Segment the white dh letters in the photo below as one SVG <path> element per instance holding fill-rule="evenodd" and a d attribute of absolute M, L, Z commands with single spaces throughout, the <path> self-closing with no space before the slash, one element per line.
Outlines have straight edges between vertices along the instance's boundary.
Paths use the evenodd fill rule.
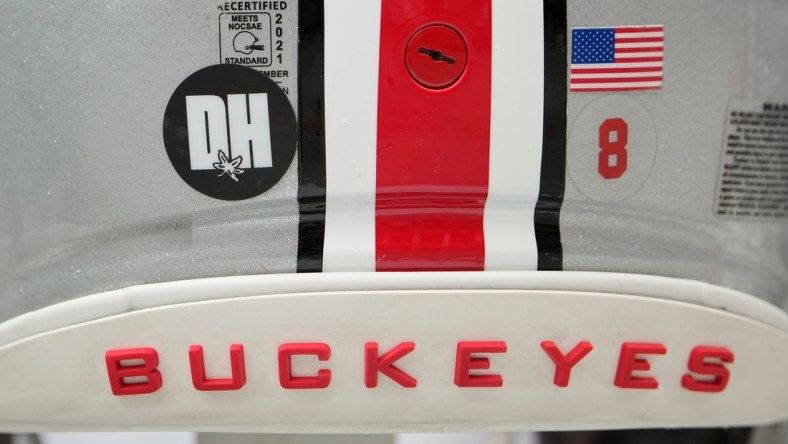
<path fill-rule="evenodd" d="M 221 97 L 211 95 L 193 96 L 186 96 L 187 119 L 191 170 L 214 170 L 213 163 L 218 162 L 218 151 L 223 150 L 229 159 L 240 155 L 243 159 L 240 165 L 241 169 L 273 167 L 270 131 L 268 101 L 267 94 L 263 93 L 254 94 L 232 94 L 227 96 L 229 115 Z M 230 147 L 228 143 L 226 117 L 229 117 Z"/>

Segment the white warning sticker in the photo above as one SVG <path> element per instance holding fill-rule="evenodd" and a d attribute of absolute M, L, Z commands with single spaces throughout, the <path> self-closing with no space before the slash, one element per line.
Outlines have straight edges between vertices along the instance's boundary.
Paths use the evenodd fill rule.
<path fill-rule="evenodd" d="M 729 106 L 715 213 L 719 218 L 788 218 L 788 101 L 762 101 L 733 99 Z"/>

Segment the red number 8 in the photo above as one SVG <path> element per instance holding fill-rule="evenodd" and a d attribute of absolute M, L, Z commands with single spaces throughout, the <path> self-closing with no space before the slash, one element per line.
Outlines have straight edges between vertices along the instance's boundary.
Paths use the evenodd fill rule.
<path fill-rule="evenodd" d="M 628 142 L 628 126 L 624 119 L 618 118 L 604 120 L 599 129 L 599 144 L 600 150 L 598 160 L 598 170 L 600 175 L 606 179 L 616 179 L 621 177 L 627 170 L 627 154 L 626 146 Z M 616 133 L 615 141 L 611 140 L 612 133 Z M 615 156 L 615 162 L 611 166 L 611 157 Z"/>

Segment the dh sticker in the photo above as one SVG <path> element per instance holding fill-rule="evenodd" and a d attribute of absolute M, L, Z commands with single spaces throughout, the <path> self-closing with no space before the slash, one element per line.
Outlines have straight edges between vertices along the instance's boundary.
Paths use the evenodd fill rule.
<path fill-rule="evenodd" d="M 173 94 L 166 109 L 163 126 L 165 148 L 175 170 L 192 188 L 208 196 L 225 200 L 241 200 L 257 196 L 270 189 L 283 177 L 293 160 L 297 143 L 297 129 L 295 115 L 287 97 L 278 85 L 264 75 L 252 69 L 236 65 L 214 65 L 196 72 L 183 81 Z"/>

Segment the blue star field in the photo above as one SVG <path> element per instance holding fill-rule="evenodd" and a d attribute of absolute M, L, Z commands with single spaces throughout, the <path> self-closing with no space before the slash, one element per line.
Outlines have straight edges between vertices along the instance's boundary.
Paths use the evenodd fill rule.
<path fill-rule="evenodd" d="M 589 29 L 572 29 L 572 45 L 571 64 L 589 64 L 614 63 L 615 59 L 615 30 L 612 28 L 593 28 Z"/>

